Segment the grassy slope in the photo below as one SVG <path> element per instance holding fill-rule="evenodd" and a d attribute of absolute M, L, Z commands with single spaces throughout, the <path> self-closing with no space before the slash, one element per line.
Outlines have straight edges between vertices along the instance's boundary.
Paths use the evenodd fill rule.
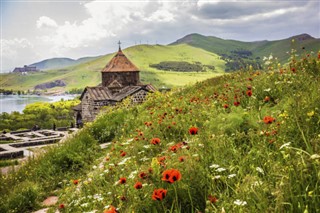
<path fill-rule="evenodd" d="M 17 208 L 11 212 L 24 212 L 36 209 L 44 198 L 52 193 L 59 196 L 59 203 L 50 210 L 54 213 L 60 204 L 64 204 L 63 212 L 101 212 L 110 205 L 117 207 L 120 212 L 221 212 L 318 212 L 320 199 L 319 177 L 320 171 L 320 137 L 319 132 L 320 112 L 319 108 L 320 72 L 320 55 L 318 58 L 302 60 L 292 65 L 297 69 L 295 73 L 289 69 L 270 72 L 240 72 L 213 78 L 197 84 L 165 94 L 155 93 L 143 104 L 129 108 L 126 101 L 116 108 L 109 108 L 93 123 L 88 125 L 73 138 L 38 159 L 30 161 L 16 173 L 5 178 L 0 176 L 0 211 L 5 212 L 11 207 Z M 181 172 L 181 179 L 170 184 L 162 180 L 164 171 L 173 168 Z M 154 189 L 160 188 L 168 190 L 165 198 L 161 201 L 151 199 Z M 102 143 L 112 141 L 106 151 L 95 153 L 96 142 Z M 193 125 L 199 129 L 197 135 L 190 135 L 188 131 Z M 153 138 L 160 138 L 160 143 L 156 145 L 149 144 Z M 132 186 L 139 181 L 144 185 L 138 190 Z M 126 184 L 118 184 L 121 177 L 126 179 Z M 141 172 L 147 174 L 145 178 L 138 177 Z M 252 97 L 246 94 L 251 87 Z M 239 106 L 234 106 L 234 101 L 239 101 Z M 267 121 L 267 115 L 275 119 Z M 102 154 L 104 157 L 95 162 Z"/>
<path fill-rule="evenodd" d="M 320 39 L 310 39 L 302 40 L 296 39 L 306 35 L 295 36 L 291 38 L 281 40 L 273 41 L 241 42 L 243 41 L 230 40 L 226 40 L 219 38 L 211 36 L 205 36 L 198 34 L 191 34 L 179 40 L 173 44 L 187 43 L 187 44 L 204 49 L 208 51 L 220 54 L 221 53 L 228 53 L 233 50 L 240 49 L 244 49 L 252 51 L 254 56 L 258 56 L 262 58 L 271 54 L 279 58 L 280 62 L 284 63 L 288 61 L 290 55 L 286 53 L 292 49 L 292 48 L 296 49 L 298 54 L 302 54 L 304 51 L 300 48 L 305 47 L 305 51 L 311 51 L 318 52 L 320 49 Z M 291 42 L 292 38 L 295 38 L 295 42 L 293 45 Z"/>
<path fill-rule="evenodd" d="M 140 76 L 143 83 L 151 83 L 158 87 L 165 86 L 180 86 L 209 78 L 214 76 L 218 73 L 222 73 L 224 69 L 224 61 L 220 60 L 217 55 L 198 48 L 192 47 L 185 44 L 174 46 L 162 46 L 158 45 L 154 46 L 150 45 L 139 45 L 125 49 L 124 52 L 128 57 L 134 63 L 140 68 L 141 72 Z M 106 65 L 113 55 L 114 54 L 108 54 L 92 61 L 63 69 L 45 71 L 40 73 L 35 73 L 25 76 L 17 74 L 9 74 L 1 75 L 0 84 L 2 88 L 18 90 L 23 90 L 32 89 L 35 85 L 60 79 L 65 81 L 67 83 L 66 90 L 74 88 L 83 88 L 86 86 L 95 86 L 101 82 L 100 70 Z M 149 64 L 158 63 L 161 61 L 182 61 L 193 62 L 197 61 L 207 65 L 213 65 L 217 68 L 214 72 L 198 73 L 189 73 L 163 72 L 149 67 Z"/>

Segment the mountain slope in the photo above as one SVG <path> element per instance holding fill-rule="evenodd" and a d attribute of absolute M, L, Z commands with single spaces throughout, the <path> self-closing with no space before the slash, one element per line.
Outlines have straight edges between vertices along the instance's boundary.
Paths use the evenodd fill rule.
<path fill-rule="evenodd" d="M 95 59 L 101 56 L 97 56 L 95 57 L 86 57 L 80 58 L 76 60 L 68 58 L 56 58 L 48 59 L 38 62 L 31 64 L 32 66 L 36 66 L 38 69 L 43 70 L 57 69 L 75 65 L 87 62 Z"/>
<path fill-rule="evenodd" d="M 49 212 L 226 212 L 319 212 L 320 192 L 319 184 L 320 164 L 320 111 L 319 107 L 320 73 L 320 57 L 312 56 L 307 59 L 297 57 L 290 66 L 282 66 L 281 71 L 256 71 L 238 72 L 213 78 L 184 88 L 166 93 L 152 93 L 146 102 L 140 105 L 130 105 L 130 100 L 124 101 L 121 105 L 106 108 L 94 122 L 87 125 L 58 146 L 50 146 L 45 153 L 27 161 L 18 171 L 6 176 L 0 176 L 0 212 L 21 212 L 36 211 L 46 196 L 57 195 L 59 200 L 56 205 L 51 206 Z M 104 143 L 105 150 L 98 149 L 98 143 Z"/>
<path fill-rule="evenodd" d="M 215 76 L 220 73 L 223 73 L 225 62 L 219 58 L 219 56 L 213 53 L 184 44 L 174 46 L 148 45 L 140 45 L 131 47 L 124 50 L 123 51 L 132 62 L 141 70 L 140 75 L 141 81 L 144 83 L 151 83 L 158 87 L 167 86 L 165 87 L 181 86 L 203 80 Z M 95 86 L 101 82 L 100 72 L 114 54 L 110 54 L 76 65 L 64 68 L 39 72 L 31 73 L 28 75 L 23 75 L 11 73 L 9 74 L 3 74 L 0 79 L 0 83 L 1 87 L 7 89 L 22 90 L 33 89 L 35 85 L 58 80 L 63 80 L 67 84 L 66 88 L 55 88 L 53 89 L 68 90 L 75 88 L 83 88 L 87 86 Z M 162 61 L 185 61 L 191 63 L 199 62 L 204 65 L 210 65 L 215 67 L 215 71 L 210 71 L 198 73 L 194 72 L 188 73 L 171 72 L 161 71 L 148 66 Z"/>
<path fill-rule="evenodd" d="M 172 45 L 180 44 L 184 43 L 196 47 L 204 49 L 208 51 L 213 52 L 219 54 L 227 54 L 232 51 L 242 49 L 252 51 L 254 56 L 262 58 L 271 54 L 279 59 L 280 62 L 287 62 L 290 56 L 287 52 L 293 48 L 297 50 L 297 54 L 301 54 L 305 51 L 311 51 L 318 52 L 320 49 L 320 39 L 314 38 L 307 34 L 303 34 L 295 36 L 285 39 L 273 41 L 267 41 L 245 42 L 233 40 L 227 40 L 219 38 L 212 36 L 205 36 L 198 34 L 191 34 L 182 38 L 171 44 Z M 292 39 L 296 40 L 292 43 Z"/>

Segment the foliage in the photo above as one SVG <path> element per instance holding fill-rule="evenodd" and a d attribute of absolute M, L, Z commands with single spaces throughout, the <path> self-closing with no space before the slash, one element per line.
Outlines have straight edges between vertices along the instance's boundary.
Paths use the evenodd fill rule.
<path fill-rule="evenodd" d="M 150 67 L 155 68 L 159 70 L 171 71 L 184 72 L 203 72 L 207 66 L 203 66 L 200 62 L 196 62 L 192 64 L 187 62 L 175 61 L 163 61 L 157 64 L 153 64 L 149 65 Z M 214 70 L 214 66 L 212 65 L 208 65 L 210 69 Z"/>
<path fill-rule="evenodd" d="M 5 131 L 12 130 L 10 131 L 21 129 L 30 129 L 36 124 L 42 128 L 46 128 L 50 129 L 53 128 L 53 124 L 56 124 L 56 127 L 61 127 L 70 126 L 72 121 L 74 123 L 73 113 L 73 109 L 71 109 L 81 101 L 75 99 L 75 100 L 60 101 L 52 103 L 37 102 L 37 103 L 28 104 L 23 111 L 23 113 L 17 112 L 8 113 L 4 112 L 0 114 L 0 130 L 7 130 Z"/>
<path fill-rule="evenodd" d="M 320 52 L 319 55 L 302 56 L 301 60 L 295 57 L 290 60 L 288 66 L 279 66 L 269 71 L 244 71 L 221 76 L 181 89 L 177 89 L 164 94 L 156 93 L 150 95 L 144 104 L 135 106 L 124 104 L 113 109 L 108 109 L 94 123 L 86 125 L 83 135 L 104 142 L 111 139 L 108 148 L 103 152 L 104 157 L 98 161 L 89 160 L 91 167 L 84 172 L 84 167 L 79 167 L 83 172 L 74 173 L 73 167 L 68 167 L 74 176 L 73 183 L 54 188 L 59 192 L 59 203 L 50 210 L 65 212 L 107 212 L 116 209 L 120 212 L 280 212 L 318 212 L 320 199 L 319 177 L 320 171 L 320 123 L 319 96 Z M 50 180 L 55 182 L 62 180 L 50 172 L 48 176 L 43 175 L 33 180 L 41 185 Z M 17 173 L 11 176 L 11 182 L 4 182 L 7 190 L 0 191 L 10 194 L 8 188 L 22 181 Z M 86 141 L 83 137 L 75 136 L 72 140 L 79 141 L 78 146 Z M 46 164 L 47 170 L 51 168 L 50 163 L 61 162 L 55 159 Z M 18 173 L 24 174 L 23 167 Z M 68 142 L 61 146 L 60 152 Z M 41 174 L 38 169 L 34 174 Z M 75 151 L 80 154 L 83 149 Z M 65 167 L 64 172 L 70 171 Z"/>
<path fill-rule="evenodd" d="M 1 212 L 26 212 L 33 209 L 40 204 L 46 193 L 58 188 L 69 185 L 70 186 L 69 180 L 73 179 L 89 168 L 93 161 L 101 155 L 96 141 L 88 134 L 87 130 L 83 130 L 74 137 L 58 146 L 51 147 L 47 147 L 45 156 L 44 154 L 34 159 L 29 159 L 24 166 L 17 171 L 6 176 L 0 176 L 1 185 L 0 186 L 0 208 Z"/>

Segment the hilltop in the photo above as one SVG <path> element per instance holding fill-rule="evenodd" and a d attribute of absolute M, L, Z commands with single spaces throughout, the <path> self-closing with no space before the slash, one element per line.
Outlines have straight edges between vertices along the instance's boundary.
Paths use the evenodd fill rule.
<path fill-rule="evenodd" d="M 24 212 L 33 211 L 44 207 L 42 202 L 47 196 L 56 195 L 59 201 L 50 208 L 50 212 L 118 212 L 292 212 L 318 212 L 320 200 L 319 178 L 320 170 L 320 111 L 319 107 L 320 73 L 320 53 L 307 55 L 297 58 L 293 50 L 292 59 L 288 65 L 279 65 L 273 58 L 268 61 L 270 67 L 266 70 L 256 70 L 248 69 L 217 77 L 165 93 L 153 93 L 142 105 L 131 105 L 130 99 L 115 107 L 109 107 L 92 123 L 88 124 L 74 136 L 57 146 L 46 149 L 46 153 L 28 161 L 18 171 L 7 176 L 0 176 L 0 212 Z M 103 150 L 99 148 L 99 144 L 104 144 L 107 148 Z"/>
<path fill-rule="evenodd" d="M 123 50 L 123 51 L 131 61 L 139 67 L 140 71 L 140 78 L 143 83 L 151 83 L 157 87 L 167 86 L 168 87 L 181 86 L 203 80 L 224 72 L 224 61 L 220 59 L 218 55 L 207 51 L 184 44 L 174 46 L 150 45 L 137 45 Z M 108 54 L 89 61 L 76 65 L 63 68 L 34 73 L 30 73 L 29 75 L 8 74 L 4 74 L 1 76 L 0 83 L 1 87 L 8 89 L 19 90 L 32 90 L 37 84 L 52 82 L 60 79 L 68 85 L 64 88 L 59 88 L 67 91 L 74 88 L 83 88 L 86 86 L 97 86 L 100 82 L 101 76 L 100 72 L 114 54 Z M 198 73 L 196 72 L 187 73 L 162 71 L 151 67 L 149 65 L 159 63 L 163 61 L 182 61 L 190 63 L 190 64 L 199 63 L 204 66 L 213 66 L 215 69 L 209 69 L 205 72 Z"/>
<path fill-rule="evenodd" d="M 168 45 L 140 45 L 134 46 L 124 49 L 124 52 L 128 57 L 141 71 L 140 76 L 142 83 L 150 83 L 159 88 L 164 87 L 179 87 L 200 81 L 225 73 L 245 68 L 250 65 L 255 69 L 263 69 L 265 61 L 263 59 L 271 54 L 281 63 L 287 63 L 290 56 L 291 49 L 296 49 L 296 54 L 301 55 L 311 51 L 317 53 L 320 49 L 320 39 L 314 38 L 307 34 L 303 34 L 280 40 L 274 41 L 263 41 L 247 42 L 232 40 L 227 40 L 212 36 L 206 36 L 198 34 L 190 34 Z M 69 91 L 73 89 L 82 89 L 86 86 L 97 86 L 100 82 L 100 72 L 114 54 L 109 54 L 102 56 L 81 58 L 77 60 L 62 58 L 49 59 L 34 64 L 45 70 L 42 72 L 28 74 L 30 75 L 11 74 L 1 74 L 0 83 L 2 89 L 25 90 L 33 90 L 38 84 L 49 85 L 53 82 L 60 81 L 65 83 L 66 87 L 55 87 L 47 90 L 53 93 L 57 91 Z"/>
<path fill-rule="evenodd" d="M 258 57 L 262 58 L 271 54 L 275 57 L 277 57 L 281 63 L 287 62 L 290 56 L 289 52 L 293 49 L 297 49 L 297 54 L 301 54 L 307 52 L 313 51 L 314 52 L 318 52 L 320 48 L 320 38 L 315 38 L 307 34 L 302 34 L 294 36 L 284 39 L 272 41 L 265 40 L 261 41 L 247 42 L 232 40 L 222 39 L 217 37 L 211 36 L 206 36 L 199 34 L 189 34 L 182 38 L 170 44 L 172 45 L 183 44 L 188 44 L 192 46 L 200 48 L 220 55 L 223 54 L 228 54 L 232 51 L 237 50 L 246 50 L 251 51 L 254 57 Z M 296 40 L 292 43 L 292 39 Z"/>
<path fill-rule="evenodd" d="M 48 59 L 38 62 L 34 63 L 28 66 L 35 66 L 38 68 L 36 69 L 45 70 L 58 69 L 71 66 L 77 65 L 83 63 L 87 63 L 85 62 L 91 61 L 100 57 L 102 56 L 97 56 L 93 57 L 85 57 L 77 59 L 65 58 L 54 58 Z"/>

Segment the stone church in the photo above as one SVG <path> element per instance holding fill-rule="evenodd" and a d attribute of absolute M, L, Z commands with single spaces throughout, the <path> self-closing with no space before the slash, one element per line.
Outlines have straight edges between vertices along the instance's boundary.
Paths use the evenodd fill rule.
<path fill-rule="evenodd" d="M 93 121 L 103 106 L 111 105 L 115 105 L 117 102 L 121 102 L 124 98 L 130 97 L 133 103 L 142 103 L 145 99 L 148 92 L 153 92 L 157 90 L 150 84 L 145 85 L 141 84 L 139 74 L 139 70 L 125 55 L 122 51 L 119 43 L 119 49 L 117 53 L 101 71 L 102 77 L 102 82 L 100 85 L 93 87 L 86 87 L 82 93 L 80 97 L 81 103 L 74 108 L 75 115 L 76 121 L 77 126 L 82 126 L 83 123 Z"/>

